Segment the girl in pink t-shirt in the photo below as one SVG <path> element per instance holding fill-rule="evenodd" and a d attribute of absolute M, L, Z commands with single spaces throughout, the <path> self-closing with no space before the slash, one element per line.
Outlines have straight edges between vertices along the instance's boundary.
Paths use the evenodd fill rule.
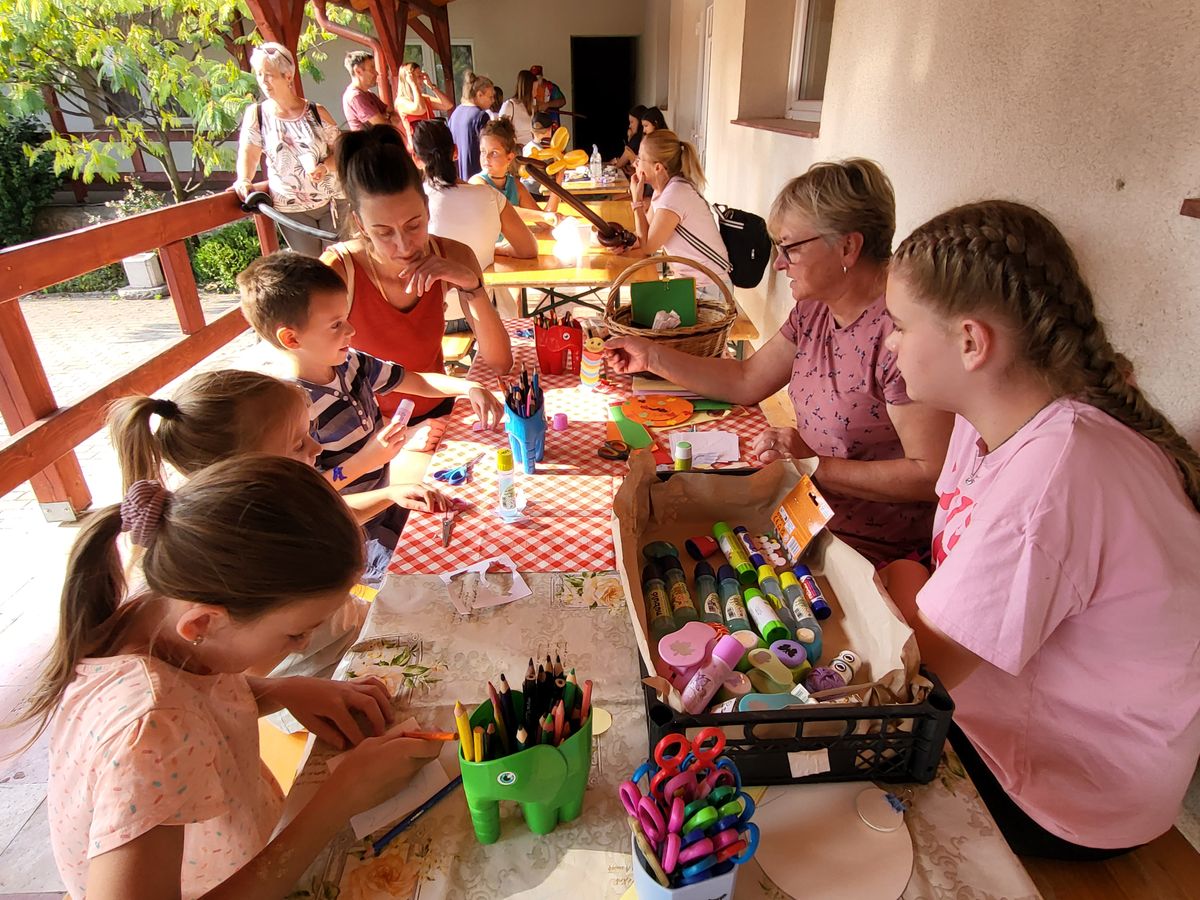
<path fill-rule="evenodd" d="M 923 659 L 949 687 L 956 704 L 957 749 L 1003 831 L 1017 853 L 1071 859 L 1101 859 L 1152 840 L 1172 826 L 1200 754 L 1200 623 L 1194 602 L 1200 593 L 1200 457 L 1130 380 L 1128 363 L 1110 345 L 1070 248 L 1052 223 L 1036 211 L 1011 202 L 994 201 L 958 207 L 919 227 L 895 252 L 886 298 L 896 329 L 888 339 L 912 398 L 958 414 L 941 478 L 933 541 L 934 573 L 914 599 L 894 595 L 916 632 Z"/>
<path fill-rule="evenodd" d="M 296 460 L 253 454 L 214 464 L 173 495 L 155 481 L 137 481 L 120 505 L 91 515 L 72 550 L 62 599 L 60 631 L 40 684 L 21 720 L 37 722 L 39 734 L 53 716 L 48 802 L 52 844 L 59 871 L 72 897 L 282 898 L 347 819 L 397 792 L 440 748 L 384 732 L 392 716 L 387 688 L 377 679 L 337 682 L 308 678 L 253 678 L 242 674 L 253 665 L 305 647 L 313 631 L 343 605 L 364 564 L 362 537 L 339 495 L 312 467 Z M 352 746 L 353 763 L 337 768 L 293 821 L 273 839 L 283 794 L 259 759 L 256 719 L 285 706 L 313 732 L 340 747 Z M 123 530 L 143 552 L 144 593 L 128 598 L 117 544 Z"/>

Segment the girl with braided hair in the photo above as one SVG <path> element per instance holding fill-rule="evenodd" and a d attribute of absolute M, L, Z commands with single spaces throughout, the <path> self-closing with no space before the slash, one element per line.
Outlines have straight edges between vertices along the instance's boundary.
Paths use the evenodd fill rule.
<path fill-rule="evenodd" d="M 940 478 L 933 547 L 934 574 L 913 598 L 894 597 L 916 632 L 923 660 L 943 678 L 957 703 L 952 741 L 1006 837 L 1017 853 L 1068 859 L 1104 859 L 1151 840 L 1172 826 L 1200 753 L 1200 622 L 1195 605 L 1200 589 L 1200 457 L 1131 381 L 1128 364 L 1111 346 L 1069 244 L 1045 215 L 1017 203 L 991 201 L 959 207 L 927 221 L 900 244 L 892 261 L 886 297 L 895 330 L 888 339 L 913 400 L 956 413 L 956 422 Z"/>

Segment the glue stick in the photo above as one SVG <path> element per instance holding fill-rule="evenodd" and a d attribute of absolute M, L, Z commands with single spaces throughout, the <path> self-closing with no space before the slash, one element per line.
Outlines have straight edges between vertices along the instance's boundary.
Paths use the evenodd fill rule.
<path fill-rule="evenodd" d="M 819 587 L 808 566 L 798 564 L 793 567 L 793 572 L 802 589 L 815 617 L 820 621 L 830 617 L 832 610 Z"/>
<path fill-rule="evenodd" d="M 675 624 L 671 612 L 661 571 L 657 561 L 651 558 L 643 569 L 642 586 L 652 639 L 656 642 L 669 633 L 675 630 Z"/>
<path fill-rule="evenodd" d="M 743 592 L 745 603 L 751 619 L 764 641 L 770 644 L 778 640 L 790 639 L 791 635 L 787 627 L 779 618 L 760 590 L 756 588 L 748 587 Z"/>
<path fill-rule="evenodd" d="M 759 552 L 748 530 L 745 526 L 736 526 L 732 529 L 746 551 L 749 560 L 756 573 L 762 566 L 766 565 L 766 560 Z"/>
<path fill-rule="evenodd" d="M 722 565 L 717 572 L 719 595 L 724 615 L 725 623 L 731 632 L 744 631 L 753 632 L 741 594 L 741 587 L 733 568 L 728 565 Z"/>
<path fill-rule="evenodd" d="M 391 425 L 398 425 L 402 427 L 407 425 L 415 408 L 414 402 L 408 398 L 404 398 L 400 402 L 391 420 Z"/>
<path fill-rule="evenodd" d="M 658 562 L 665 579 L 666 589 L 672 611 L 675 627 L 679 628 L 691 621 L 696 621 L 699 617 L 689 590 L 681 564 L 677 556 L 666 556 L 660 558 Z"/>
<path fill-rule="evenodd" d="M 744 585 L 753 585 L 757 583 L 755 571 L 740 540 L 732 531 L 726 522 L 718 522 L 713 525 L 712 532 L 732 568 L 736 570 L 738 580 Z"/>
<path fill-rule="evenodd" d="M 721 609 L 721 601 L 718 591 L 716 578 L 710 563 L 702 560 L 696 564 L 694 571 L 694 578 L 696 586 L 697 604 L 700 608 L 700 614 L 703 621 L 716 624 L 724 624 L 724 618 Z"/>

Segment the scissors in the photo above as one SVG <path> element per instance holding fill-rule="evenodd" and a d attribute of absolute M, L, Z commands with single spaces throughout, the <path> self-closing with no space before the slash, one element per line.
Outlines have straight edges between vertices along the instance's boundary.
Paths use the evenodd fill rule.
<path fill-rule="evenodd" d="M 455 521 L 461 509 L 457 508 L 451 508 L 443 513 L 441 536 L 441 543 L 444 548 L 449 547 Z"/>
<path fill-rule="evenodd" d="M 611 460 L 628 460 L 630 453 L 630 448 L 628 444 L 623 441 L 617 440 L 606 440 L 597 450 L 598 456 L 604 459 Z"/>
<path fill-rule="evenodd" d="M 455 467 L 439 470 L 433 473 L 433 478 L 437 481 L 457 486 L 467 481 L 471 474 L 474 465 L 486 456 L 486 451 L 477 455 L 474 459 Z"/>
<path fill-rule="evenodd" d="M 660 769 L 651 779 L 650 790 L 651 795 L 665 800 L 682 794 L 690 800 L 695 798 L 700 779 L 717 767 L 717 761 L 723 752 L 726 741 L 722 731 L 713 726 L 699 730 L 694 741 L 681 734 L 669 734 L 660 741 L 654 750 L 654 757 Z"/>

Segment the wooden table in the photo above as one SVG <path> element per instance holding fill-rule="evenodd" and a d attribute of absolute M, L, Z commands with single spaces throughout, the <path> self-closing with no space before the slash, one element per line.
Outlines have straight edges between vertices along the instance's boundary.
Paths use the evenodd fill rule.
<path fill-rule="evenodd" d="M 564 182 L 563 187 L 573 194 L 590 198 L 596 198 L 629 199 L 629 178 L 623 173 L 619 173 L 613 181 L 597 184 L 589 179 Z"/>

